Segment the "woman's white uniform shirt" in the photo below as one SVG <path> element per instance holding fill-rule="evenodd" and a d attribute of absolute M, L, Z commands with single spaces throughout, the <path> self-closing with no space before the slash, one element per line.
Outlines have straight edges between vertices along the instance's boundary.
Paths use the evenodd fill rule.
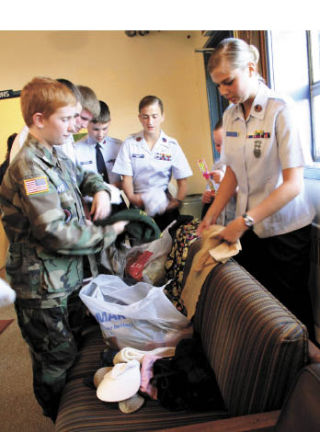
<path fill-rule="evenodd" d="M 176 140 L 168 136 L 162 131 L 158 140 L 151 150 L 145 140 L 143 130 L 139 133 L 129 136 L 123 143 L 113 168 L 113 172 L 118 174 L 132 176 L 133 180 L 134 193 L 143 193 L 148 191 L 152 188 L 159 188 L 166 191 L 172 175 L 176 180 L 188 177 L 192 175 L 192 171 L 186 158 L 180 146 Z"/>
<path fill-rule="evenodd" d="M 294 107 L 292 102 L 277 95 L 261 82 L 259 88 L 246 121 L 240 104 L 230 106 L 225 112 L 223 118 L 223 143 L 221 155 L 221 161 L 230 167 L 236 176 L 238 184 L 236 216 L 238 216 L 255 207 L 283 182 L 282 173 L 284 169 L 304 166 L 310 162 L 310 156 L 301 141 L 298 129 L 299 122 L 294 115 Z M 278 211 L 254 226 L 254 230 L 259 237 L 268 237 L 293 231 L 311 223 L 314 216 L 314 211 L 303 190 L 300 194 Z"/>

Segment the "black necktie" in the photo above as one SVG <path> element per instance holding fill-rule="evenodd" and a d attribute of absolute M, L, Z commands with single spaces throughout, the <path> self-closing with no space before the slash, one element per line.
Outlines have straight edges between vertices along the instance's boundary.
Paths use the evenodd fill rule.
<path fill-rule="evenodd" d="M 109 183 L 109 180 L 107 171 L 105 163 L 100 147 L 98 143 L 97 142 L 95 149 L 96 147 L 96 158 L 97 168 L 98 172 L 102 175 L 105 182 Z"/>

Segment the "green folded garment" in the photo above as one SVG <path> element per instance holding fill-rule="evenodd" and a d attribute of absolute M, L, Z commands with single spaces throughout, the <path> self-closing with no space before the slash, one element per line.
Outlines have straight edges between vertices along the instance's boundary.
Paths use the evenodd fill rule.
<path fill-rule="evenodd" d="M 136 245 L 145 243 L 150 242 L 160 237 L 161 233 L 160 229 L 154 220 L 154 219 L 147 215 L 143 210 L 135 209 L 126 209 L 115 213 L 106 219 L 95 221 L 95 225 L 102 226 L 113 224 L 116 222 L 125 220 L 129 221 L 125 228 L 124 232 L 129 234 L 129 238 L 132 245 Z"/>

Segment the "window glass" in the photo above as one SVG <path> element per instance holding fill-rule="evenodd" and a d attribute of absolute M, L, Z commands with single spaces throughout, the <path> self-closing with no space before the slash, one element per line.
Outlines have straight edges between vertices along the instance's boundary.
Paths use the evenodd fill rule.
<path fill-rule="evenodd" d="M 289 96 L 295 101 L 301 137 L 304 144 L 306 152 L 311 153 L 312 149 L 311 109 L 310 98 L 309 63 L 308 62 L 308 45 L 307 32 L 303 30 L 295 30 L 293 31 L 271 31 L 271 35 L 270 39 L 271 43 L 272 67 L 274 88 L 278 92 L 283 93 Z M 313 150 L 313 156 L 316 157 L 317 152 Z"/>
<path fill-rule="evenodd" d="M 316 31 L 311 31 L 310 33 L 311 49 L 312 73 L 313 82 L 318 81 L 320 80 L 320 32 Z"/>
<path fill-rule="evenodd" d="M 318 95 L 313 98 L 313 114 L 314 120 L 313 124 L 314 128 L 314 140 L 315 158 L 316 160 L 320 160 L 320 95 Z"/>

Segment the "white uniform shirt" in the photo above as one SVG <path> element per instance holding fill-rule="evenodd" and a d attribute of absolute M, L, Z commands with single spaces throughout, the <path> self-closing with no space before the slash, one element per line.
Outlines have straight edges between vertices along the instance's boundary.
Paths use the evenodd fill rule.
<path fill-rule="evenodd" d="M 308 163 L 310 158 L 300 139 L 298 128 L 299 121 L 294 117 L 294 106 L 290 100 L 278 96 L 261 82 L 249 115 L 246 121 L 240 105 L 231 105 L 225 112 L 223 118 L 223 143 L 221 155 L 221 161 L 230 166 L 237 178 L 238 186 L 236 216 L 240 215 L 261 203 L 267 196 L 283 182 L 282 171 L 287 168 L 301 167 Z M 300 228 L 312 222 L 314 211 L 303 189 L 299 195 L 275 213 L 254 226 L 254 230 L 259 237 L 267 237 L 287 233 Z"/>
<path fill-rule="evenodd" d="M 74 138 L 72 134 L 70 134 L 70 135 L 65 141 L 62 145 L 58 146 L 64 153 L 64 154 L 76 164 L 75 144 Z"/>
<path fill-rule="evenodd" d="M 14 140 L 12 145 L 10 153 L 9 159 L 10 163 L 19 151 L 27 137 L 29 132 L 29 130 L 28 126 L 25 125 L 17 135 Z"/>
<path fill-rule="evenodd" d="M 158 140 L 151 150 L 145 140 L 143 131 L 128 137 L 123 143 L 113 168 L 113 172 L 123 175 L 133 176 L 134 193 L 142 193 L 146 192 L 152 188 L 159 188 L 163 190 L 167 189 L 172 175 L 176 180 L 185 178 L 192 175 L 192 171 L 186 158 L 180 146 L 176 140 L 168 136 L 162 131 Z"/>
<path fill-rule="evenodd" d="M 226 225 L 225 226 L 235 218 L 236 202 L 236 197 L 232 196 L 229 201 L 224 208 L 217 219 L 216 224 L 222 225 Z M 220 158 L 212 165 L 211 171 L 219 170 L 223 172 L 225 174 L 226 169 L 226 165 L 222 162 Z M 214 179 L 210 179 L 216 191 L 219 189 L 220 183 L 217 183 L 212 180 Z M 207 190 L 212 190 L 207 182 L 206 189 Z"/>
<path fill-rule="evenodd" d="M 96 148 L 97 141 L 87 135 L 80 140 L 75 143 L 75 151 L 77 164 L 81 165 L 83 169 L 90 171 L 98 172 L 97 168 L 96 159 Z M 112 172 L 113 167 L 121 146 L 121 141 L 117 139 L 113 138 L 107 136 L 102 143 L 99 143 L 100 149 L 102 153 L 106 166 L 110 183 L 114 183 L 122 181 L 120 175 Z"/>

